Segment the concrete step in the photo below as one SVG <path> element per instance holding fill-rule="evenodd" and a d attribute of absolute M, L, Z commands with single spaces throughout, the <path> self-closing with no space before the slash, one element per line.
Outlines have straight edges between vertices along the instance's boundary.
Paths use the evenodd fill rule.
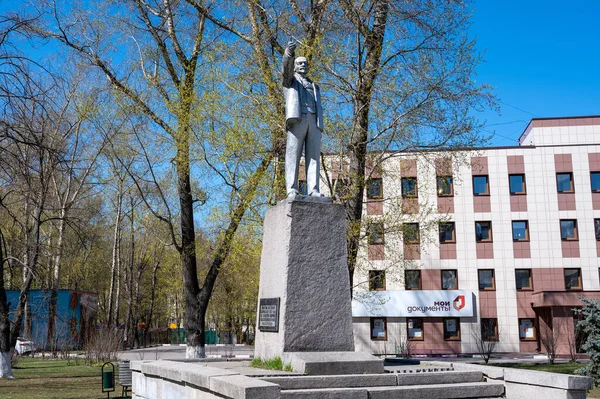
<path fill-rule="evenodd" d="M 451 384 L 460 383 L 479 382 L 483 381 L 483 373 L 478 371 L 448 371 L 446 372 L 432 372 L 412 374 L 396 374 L 397 378 L 397 385 L 400 386 L 420 385 L 441 384 Z"/>
<path fill-rule="evenodd" d="M 336 388 L 353 388 L 383 386 L 397 386 L 397 377 L 395 374 L 386 373 L 382 374 L 370 374 L 348 375 L 332 375 L 314 376 L 264 377 L 260 379 L 277 384 L 281 387 L 282 391 L 287 390 L 317 389 Z"/>
<path fill-rule="evenodd" d="M 368 388 L 369 399 L 436 399 L 481 398 L 494 398 L 503 397 L 504 393 L 504 385 L 503 381 L 497 382 L 488 381 L 490 382 L 479 382 L 448 384 L 420 385 L 392 387 L 387 389 L 379 387 Z"/>
<path fill-rule="evenodd" d="M 359 388 L 336 388 L 314 389 L 303 389 L 281 390 L 281 399 L 439 399 L 482 398 L 498 398 L 504 396 L 504 384 L 501 382 L 472 382 L 470 383 L 442 384 L 402 386 L 382 386 Z"/>
<path fill-rule="evenodd" d="M 462 383 L 471 382 L 478 382 L 482 381 L 483 376 L 481 372 L 473 371 L 460 372 L 456 371 L 449 371 L 445 372 L 438 372 L 397 374 L 393 373 L 377 374 L 344 375 L 326 376 L 299 376 L 263 377 L 262 380 L 280 385 L 282 390 L 286 390 L 338 388 L 351 388 L 385 386 L 397 386 Z"/>

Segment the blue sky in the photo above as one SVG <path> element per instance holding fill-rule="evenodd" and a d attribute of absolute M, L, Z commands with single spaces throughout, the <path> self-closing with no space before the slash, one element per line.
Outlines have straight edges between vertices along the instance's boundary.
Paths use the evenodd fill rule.
<path fill-rule="evenodd" d="M 486 62 L 479 67 L 477 81 L 492 84 L 500 102 L 501 114 L 489 111 L 477 116 L 487 121 L 484 133 L 493 136 L 489 144 L 499 146 L 516 145 L 518 138 L 532 117 L 549 117 L 591 115 L 600 115 L 600 31 L 598 27 L 600 14 L 600 0 L 573 0 L 569 2 L 554 0 L 473 0 L 473 24 L 470 34 L 477 39 L 477 49 L 483 52 Z M 22 0 L 0 0 L 0 11 L 17 8 Z"/>
<path fill-rule="evenodd" d="M 600 115 L 600 31 L 599 26 L 600 0 L 574 0 L 569 2 L 552 0 L 545 1 L 533 0 L 474 0 L 473 26 L 470 33 L 477 39 L 477 48 L 485 53 L 485 63 L 479 67 L 477 81 L 491 83 L 500 101 L 501 116 L 491 111 L 481 115 L 488 123 L 484 133 L 495 133 L 490 145 L 517 145 L 516 141 L 532 117 L 546 117 L 592 115 Z"/>

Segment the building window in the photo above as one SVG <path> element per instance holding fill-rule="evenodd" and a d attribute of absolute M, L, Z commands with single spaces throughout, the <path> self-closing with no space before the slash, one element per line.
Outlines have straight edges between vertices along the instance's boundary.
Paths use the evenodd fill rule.
<path fill-rule="evenodd" d="M 408 290 L 422 290 L 421 272 L 420 270 L 405 270 L 405 289 Z"/>
<path fill-rule="evenodd" d="M 403 239 L 404 243 L 411 244 L 417 244 L 420 242 L 419 225 L 418 223 L 403 223 Z"/>
<path fill-rule="evenodd" d="M 531 269 L 516 269 L 515 271 L 516 289 L 520 291 L 521 290 L 533 290 Z"/>
<path fill-rule="evenodd" d="M 479 222 L 475 222 L 476 238 L 476 242 L 492 242 L 492 226 L 490 221 L 481 221 Z"/>
<path fill-rule="evenodd" d="M 443 318 L 444 338 L 446 340 L 460 340 L 460 320 L 457 318 Z"/>
<path fill-rule="evenodd" d="M 495 290 L 495 278 L 493 269 L 482 269 L 478 271 L 479 290 Z"/>
<path fill-rule="evenodd" d="M 387 340 L 387 320 L 384 316 L 383 318 L 370 318 L 371 330 L 371 340 L 379 340 L 383 341 Z"/>
<path fill-rule="evenodd" d="M 382 291 L 386 290 L 386 279 L 384 270 L 369 270 L 369 291 Z"/>
<path fill-rule="evenodd" d="M 509 187 L 511 195 L 525 195 L 526 193 L 525 178 L 525 174 L 510 174 L 509 177 Z"/>
<path fill-rule="evenodd" d="M 437 179 L 437 193 L 439 197 L 448 197 L 453 196 L 453 180 L 452 176 L 438 176 Z"/>
<path fill-rule="evenodd" d="M 591 188 L 592 192 L 600 192 L 600 172 L 592 172 L 590 173 L 591 183 Z"/>
<path fill-rule="evenodd" d="M 417 178 L 415 177 L 403 177 L 401 180 L 402 193 L 402 197 L 405 198 L 417 197 L 418 194 L 417 189 Z"/>
<path fill-rule="evenodd" d="M 513 221 L 512 224 L 512 229 L 513 241 L 529 241 L 529 237 L 528 222 L 526 221 Z"/>
<path fill-rule="evenodd" d="M 423 318 L 407 318 L 407 331 L 409 340 L 424 340 L 423 327 Z"/>
<path fill-rule="evenodd" d="M 519 336 L 521 340 L 536 340 L 536 332 L 534 324 L 534 319 L 528 318 L 519 319 Z"/>
<path fill-rule="evenodd" d="M 498 323 L 497 318 L 481 318 L 481 336 L 482 340 L 487 341 L 499 341 Z"/>
<path fill-rule="evenodd" d="M 457 270 L 442 270 L 441 272 L 442 288 L 444 290 L 451 290 L 458 289 L 458 287 Z"/>
<path fill-rule="evenodd" d="M 582 290 L 581 269 L 577 268 L 565 268 L 564 272 L 565 290 Z"/>
<path fill-rule="evenodd" d="M 600 219 L 594 219 L 594 227 L 596 240 L 600 241 Z"/>
<path fill-rule="evenodd" d="M 374 222 L 369 225 L 367 233 L 368 237 L 369 244 L 373 245 L 374 244 L 384 244 L 384 226 L 382 222 Z"/>
<path fill-rule="evenodd" d="M 443 223 L 439 223 L 439 239 L 440 243 L 456 243 L 455 230 L 455 226 L 454 222 L 445 222 Z"/>
<path fill-rule="evenodd" d="M 573 174 L 571 173 L 558 173 L 556 174 L 557 180 L 557 189 L 559 193 L 570 193 L 574 192 L 573 178 Z"/>
<path fill-rule="evenodd" d="M 571 241 L 578 240 L 577 224 L 576 220 L 560 220 L 561 239 L 565 241 Z"/>
<path fill-rule="evenodd" d="M 482 175 L 480 176 L 473 176 L 473 194 L 476 196 L 485 196 L 490 194 L 489 189 L 489 180 L 487 175 Z"/>
<path fill-rule="evenodd" d="M 369 199 L 379 199 L 383 198 L 383 187 L 382 178 L 372 178 L 368 180 L 367 197 Z"/>
<path fill-rule="evenodd" d="M 300 180 L 298 181 L 299 193 L 302 195 L 308 195 L 308 188 L 306 180 Z"/>

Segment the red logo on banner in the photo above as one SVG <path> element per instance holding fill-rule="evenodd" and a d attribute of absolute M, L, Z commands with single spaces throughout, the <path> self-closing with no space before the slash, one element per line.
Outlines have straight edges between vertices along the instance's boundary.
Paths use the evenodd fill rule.
<path fill-rule="evenodd" d="M 456 298 L 453 302 L 453 307 L 458 311 L 459 311 L 466 306 L 465 296 L 461 295 L 460 295 L 456 297 Z"/>

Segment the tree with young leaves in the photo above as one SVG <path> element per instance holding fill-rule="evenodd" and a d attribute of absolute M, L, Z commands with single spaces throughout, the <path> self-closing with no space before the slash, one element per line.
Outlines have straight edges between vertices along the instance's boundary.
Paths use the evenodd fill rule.
<path fill-rule="evenodd" d="M 228 256 L 233 238 L 273 158 L 269 143 L 257 158 L 246 152 L 242 158 L 222 138 L 232 137 L 237 131 L 248 128 L 236 121 L 228 126 L 221 126 L 205 121 L 211 110 L 205 106 L 214 100 L 207 96 L 216 91 L 205 90 L 204 67 L 213 54 L 209 50 L 219 39 L 219 33 L 208 28 L 202 3 L 191 0 L 179 2 L 169 0 L 148 2 L 133 0 L 121 3 L 106 3 L 90 2 L 63 9 L 56 3 L 44 4 L 45 17 L 28 26 L 29 32 L 62 44 L 107 78 L 117 100 L 124 111 L 144 120 L 154 137 L 151 144 L 147 133 L 131 128 L 139 145 L 140 167 L 131 171 L 146 207 L 168 226 L 172 244 L 180 253 L 183 276 L 186 308 L 185 321 L 188 357 L 203 357 L 205 316 L 211 294 L 221 266 Z M 194 176 L 197 183 L 191 184 L 195 159 L 203 163 L 212 175 L 205 180 L 222 179 L 229 188 L 224 227 L 216 235 L 216 246 L 209 270 L 201 285 L 198 279 L 194 214 L 194 205 L 202 199 L 195 198 L 193 187 L 198 184 L 199 176 Z M 171 157 L 175 172 L 178 212 L 174 208 L 168 192 L 162 189 L 159 174 L 165 171 L 165 156 Z M 154 186 L 153 192 L 158 194 L 158 202 L 147 198 L 146 185 Z M 149 146 L 162 147 L 160 154 L 148 152 Z M 143 178 L 138 174 L 141 165 L 146 167 Z M 162 156 L 162 164 L 153 163 L 157 155 Z M 196 142 L 199 154 L 192 153 Z M 231 136 L 224 135 L 222 131 L 231 132 Z M 225 117 L 219 120 L 229 123 Z M 244 136 L 240 134 L 239 143 Z"/>
<path fill-rule="evenodd" d="M 43 247 L 42 226 L 47 220 L 46 213 L 50 194 L 49 179 L 52 171 L 60 161 L 60 131 L 54 122 L 55 112 L 54 104 L 48 101 L 47 93 L 53 89 L 52 84 L 39 78 L 34 79 L 34 70 L 46 78 L 45 71 L 23 55 L 16 47 L 13 34 L 21 24 L 3 18 L 0 22 L 0 106 L 2 113 L 0 120 L 0 213 L 3 218 L 3 226 L 0 238 L 2 249 L 0 257 L 0 349 L 0 377 L 12 377 L 11 364 L 11 354 L 14 350 L 27 310 L 29 291 L 37 272 Z M 9 319 L 9 305 L 6 300 L 4 267 L 17 263 L 23 278 L 19 285 L 21 289 L 13 318 Z M 4 232 L 4 226 L 11 226 L 15 235 L 7 236 Z M 13 252 L 8 253 L 7 248 L 11 248 Z"/>
<path fill-rule="evenodd" d="M 230 2 L 131 0 L 123 2 L 87 2 L 64 7 L 57 2 L 38 3 L 45 16 L 27 25 L 28 31 L 62 45 L 107 80 L 122 117 L 131 121 L 125 130 L 137 161 L 126 168 L 146 207 L 167 226 L 171 243 L 180 254 L 186 304 L 185 321 L 189 358 L 203 355 L 206 310 L 218 276 L 232 248 L 234 237 L 246 214 L 261 215 L 255 203 L 268 197 L 270 203 L 282 197 L 282 167 L 285 138 L 280 68 L 283 46 L 291 37 L 299 43 L 298 54 L 306 56 L 324 93 L 326 147 L 341 155 L 339 164 L 347 177 L 348 269 L 353 281 L 363 227 L 364 188 L 371 174 L 389 155 L 388 150 L 451 147 L 476 143 L 478 124 L 471 111 L 492 100 L 486 87 L 474 82 L 474 69 L 481 60 L 468 36 L 469 4 L 458 0 L 439 2 L 429 0 L 392 2 L 384 0 L 357 2 L 348 0 L 286 1 L 235 0 Z M 213 246 L 210 268 L 199 281 L 195 218 L 203 221 Z M 270 190 L 266 177 L 274 184 L 276 190 Z"/>
<path fill-rule="evenodd" d="M 473 112 L 488 106 L 495 106 L 489 87 L 475 82 L 475 69 L 482 59 L 475 48 L 475 41 L 469 38 L 470 15 L 469 2 L 458 0 L 439 2 L 429 0 L 392 2 L 388 0 L 363 1 L 339 0 L 300 1 L 294 0 L 265 2 L 249 0 L 214 4 L 200 8 L 208 20 L 234 37 L 241 46 L 253 46 L 255 57 L 251 59 L 261 65 L 263 84 L 280 92 L 279 73 L 273 74 L 273 65 L 280 62 L 285 43 L 291 38 L 298 42 L 298 55 L 308 58 L 312 77 L 321 84 L 326 124 L 324 142 L 325 148 L 333 154 L 340 154 L 336 163 L 330 155 L 324 165 L 324 173 L 337 164 L 337 181 L 344 180 L 344 187 L 333 187 L 336 194 L 343 190 L 348 226 L 348 270 L 352 282 L 360 248 L 365 236 L 364 205 L 365 184 L 392 154 L 388 150 L 444 149 L 473 146 L 482 142 L 478 134 L 480 125 Z"/>

